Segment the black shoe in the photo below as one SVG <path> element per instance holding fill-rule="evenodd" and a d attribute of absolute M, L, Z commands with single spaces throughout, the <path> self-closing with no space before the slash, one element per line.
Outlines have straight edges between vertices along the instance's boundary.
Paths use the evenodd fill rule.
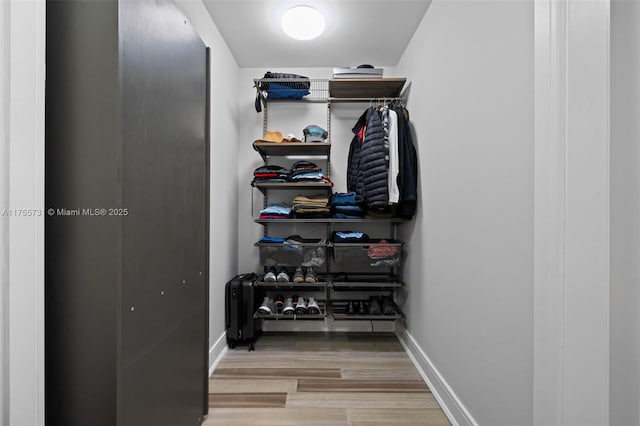
<path fill-rule="evenodd" d="M 304 281 L 307 283 L 312 283 L 312 284 L 317 282 L 317 277 L 315 273 L 311 267 L 308 267 L 305 274 Z"/>
<path fill-rule="evenodd" d="M 350 315 L 354 314 L 354 305 L 352 301 L 348 301 L 345 307 L 345 314 Z"/>
<path fill-rule="evenodd" d="M 369 304 L 368 314 L 371 315 L 381 315 L 382 311 L 381 310 L 380 302 L 377 296 L 373 296 L 370 301 Z"/>
<path fill-rule="evenodd" d="M 304 274 L 301 267 L 300 266 L 296 268 L 296 269 L 292 279 L 294 283 L 300 283 L 304 282 L 305 278 Z"/>
<path fill-rule="evenodd" d="M 382 302 L 382 311 L 383 315 L 395 315 L 396 311 L 391 300 L 387 298 L 385 298 Z"/>
<path fill-rule="evenodd" d="M 370 309 L 370 303 L 367 301 L 362 301 L 362 309 L 360 313 L 363 315 L 367 315 L 369 313 Z"/>
<path fill-rule="evenodd" d="M 353 302 L 353 314 L 359 315 L 359 314 L 363 313 L 361 303 L 360 301 L 357 301 Z"/>

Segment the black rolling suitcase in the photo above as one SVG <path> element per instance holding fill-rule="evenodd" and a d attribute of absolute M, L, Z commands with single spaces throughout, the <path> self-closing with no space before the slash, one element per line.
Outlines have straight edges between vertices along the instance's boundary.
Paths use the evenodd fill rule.
<path fill-rule="evenodd" d="M 253 317 L 255 311 L 257 306 L 258 296 L 255 284 L 258 278 L 255 273 L 249 273 L 247 274 L 241 274 L 236 276 L 226 283 L 225 290 L 225 310 L 226 332 L 227 344 L 231 349 L 240 344 L 248 344 L 250 351 L 255 349 L 255 341 L 261 332 L 261 319 Z"/>

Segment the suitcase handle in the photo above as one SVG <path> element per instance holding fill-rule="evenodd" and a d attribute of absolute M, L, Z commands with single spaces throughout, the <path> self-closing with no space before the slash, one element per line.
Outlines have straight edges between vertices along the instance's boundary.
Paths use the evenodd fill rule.
<path fill-rule="evenodd" d="M 228 329 L 230 326 L 230 310 L 227 305 L 225 309 L 225 329 Z M 225 302 L 228 306 L 230 300 L 231 292 L 228 286 L 226 286 L 225 289 Z"/>

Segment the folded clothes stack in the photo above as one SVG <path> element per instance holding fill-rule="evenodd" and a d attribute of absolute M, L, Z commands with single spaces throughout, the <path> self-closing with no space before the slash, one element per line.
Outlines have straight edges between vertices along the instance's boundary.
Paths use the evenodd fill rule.
<path fill-rule="evenodd" d="M 265 209 L 260 211 L 259 219 L 282 219 L 291 217 L 292 207 L 285 203 L 277 203 L 268 205 Z"/>
<path fill-rule="evenodd" d="M 274 165 L 264 165 L 254 170 L 254 178 L 252 182 L 252 186 L 258 183 L 275 183 L 288 182 L 290 175 L 290 170 L 280 166 Z"/>
<path fill-rule="evenodd" d="M 364 217 L 365 213 L 363 208 L 356 204 L 356 196 L 355 192 L 349 192 L 347 193 L 335 193 L 331 195 L 329 202 L 329 206 L 332 212 L 334 218 L 351 219 L 356 219 Z"/>
<path fill-rule="evenodd" d="M 323 180 L 323 176 L 322 169 L 316 164 L 312 162 L 302 160 L 295 162 L 292 166 L 290 176 L 290 182 L 309 181 L 317 181 L 319 182 Z"/>
<path fill-rule="evenodd" d="M 302 205 L 310 207 L 327 207 L 329 199 L 325 194 L 321 194 L 319 195 L 299 195 L 294 198 L 293 203 L 293 207 L 297 206 Z"/>
<path fill-rule="evenodd" d="M 399 262 L 400 256 L 400 246 L 389 244 L 388 240 L 382 239 L 376 244 L 371 244 L 368 249 L 367 255 L 371 260 L 371 266 L 381 267 L 388 266 L 394 266 Z"/>
<path fill-rule="evenodd" d="M 331 211 L 327 205 L 329 200 L 327 196 L 322 194 L 320 195 L 299 195 L 294 198 L 292 207 L 294 216 L 298 218 L 327 218 L 331 217 Z"/>

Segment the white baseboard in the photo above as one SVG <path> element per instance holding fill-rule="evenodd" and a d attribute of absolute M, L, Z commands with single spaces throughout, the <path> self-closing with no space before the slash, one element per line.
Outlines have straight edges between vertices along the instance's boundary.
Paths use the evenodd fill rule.
<path fill-rule="evenodd" d="M 439 372 L 434 365 L 415 340 L 407 330 L 399 327 L 396 333 L 402 345 L 413 363 L 428 386 L 437 401 L 448 418 L 454 426 L 477 426 L 478 424 Z"/>
<path fill-rule="evenodd" d="M 209 375 L 210 377 L 215 368 L 222 358 L 227 351 L 226 332 L 223 332 L 221 336 L 214 342 L 209 351 Z"/>

